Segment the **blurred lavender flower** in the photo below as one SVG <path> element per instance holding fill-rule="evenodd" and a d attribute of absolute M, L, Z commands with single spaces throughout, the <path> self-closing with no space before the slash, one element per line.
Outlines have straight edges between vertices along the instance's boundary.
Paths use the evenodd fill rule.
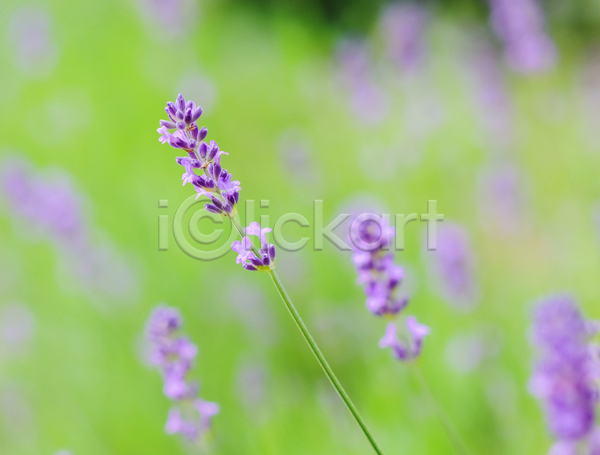
<path fill-rule="evenodd" d="M 593 152 L 597 152 L 600 148 L 600 143 L 597 132 L 600 128 L 600 44 L 595 44 L 586 54 L 582 63 L 580 89 L 580 101 L 584 116 L 584 132 L 586 141 Z"/>
<path fill-rule="evenodd" d="M 14 51 L 17 65 L 22 72 L 32 77 L 43 77 L 49 74 L 55 67 L 58 55 L 57 46 L 52 37 L 52 19 L 46 10 L 36 7 L 22 7 L 13 13 L 9 25 L 9 34 L 11 42 L 11 47 Z"/>
<path fill-rule="evenodd" d="M 542 400 L 550 429 L 557 441 L 550 453 L 576 453 L 576 445 L 590 435 L 595 421 L 595 407 L 598 401 L 598 389 L 593 380 L 593 360 L 590 356 L 588 342 L 592 333 L 590 324 L 585 321 L 574 299 L 569 296 L 559 295 L 546 299 L 538 305 L 533 316 L 532 341 L 538 352 L 538 357 L 529 386 L 531 393 Z"/>
<path fill-rule="evenodd" d="M 380 340 L 379 345 L 382 348 L 391 348 L 393 355 L 400 360 L 408 360 L 416 358 L 420 355 L 422 348 L 423 338 L 430 333 L 429 327 L 419 324 L 414 316 L 408 316 L 406 319 L 406 325 L 409 338 L 408 344 L 404 343 L 397 338 L 397 327 L 396 323 L 388 323 L 384 337 Z"/>
<path fill-rule="evenodd" d="M 22 351 L 27 345 L 33 336 L 35 329 L 35 320 L 32 312 L 27 306 L 20 304 L 13 303 L 0 307 L 0 353 L 4 353 L 13 355 Z"/>
<path fill-rule="evenodd" d="M 296 185 L 305 187 L 307 189 L 313 189 L 321 183 L 321 176 L 319 170 L 312 164 L 310 151 L 311 147 L 307 139 L 307 134 L 298 129 L 292 128 L 284 132 L 279 139 L 277 147 L 286 175 L 293 180 Z"/>
<path fill-rule="evenodd" d="M 366 41 L 354 39 L 347 39 L 339 43 L 337 51 L 338 77 L 340 85 L 349 93 L 352 113 L 361 121 L 370 125 L 377 125 L 382 123 L 388 115 L 390 107 L 388 99 L 384 91 L 375 79 L 372 60 Z"/>
<path fill-rule="evenodd" d="M 92 232 L 83 210 L 85 200 L 74 186 L 69 176 L 63 173 L 49 178 L 34 169 L 32 164 L 22 159 L 7 159 L 0 165 L 0 190 L 15 221 L 21 224 L 18 228 L 19 233 L 26 232 L 29 240 L 32 235 L 51 240 L 57 247 L 64 265 L 69 274 L 69 283 L 75 276 L 79 284 L 94 300 L 107 297 L 122 302 L 135 297 L 138 283 L 135 273 L 130 264 L 118 256 L 108 240 L 99 245 L 92 241 Z"/>
<path fill-rule="evenodd" d="M 499 38 L 503 41 L 505 54 L 508 64 L 516 71 L 522 73 L 530 73 L 541 72 L 551 69 L 557 62 L 557 52 L 554 42 L 544 31 L 544 17 L 542 9 L 536 0 L 489 0 L 491 11 L 490 19 L 492 27 Z"/>
<path fill-rule="evenodd" d="M 589 455 L 600 455 L 600 427 L 596 427 L 592 433 L 589 440 Z"/>
<path fill-rule="evenodd" d="M 523 172 L 517 166 L 509 164 L 502 164 L 482 171 L 479 177 L 479 190 L 478 195 L 481 215 L 483 220 L 488 224 L 487 228 L 507 234 L 514 234 L 521 228 L 525 214 L 527 194 L 526 187 L 526 181 L 523 177 Z"/>
<path fill-rule="evenodd" d="M 472 310 L 477 302 L 477 288 L 474 276 L 473 260 L 469 236 L 465 229 L 456 224 L 445 222 L 438 227 L 437 238 L 437 250 L 425 252 L 430 262 L 430 268 L 437 279 L 441 294 L 452 304 L 460 310 Z"/>
<path fill-rule="evenodd" d="M 176 158 L 177 163 L 184 167 L 185 171 L 182 177 L 183 184 L 191 183 L 199 194 L 207 197 L 212 201 L 204 205 L 207 211 L 225 216 L 234 217 L 237 213 L 236 205 L 239 199 L 240 182 L 232 179 L 231 174 L 221 167 L 220 161 L 221 155 L 228 154 L 220 150 L 216 142 L 212 140 L 209 145 L 204 141 L 208 132 L 206 127 L 198 128 L 197 121 L 202 113 L 202 108 L 191 101 L 186 101 L 180 93 L 175 103 L 169 101 L 165 110 L 170 120 L 160 120 L 160 127 L 157 131 L 161 135 L 159 139 L 161 143 L 168 143 L 174 148 L 184 150 L 189 156 Z M 202 171 L 201 175 L 196 174 L 195 169 Z M 172 134 L 171 130 L 175 130 Z"/>
<path fill-rule="evenodd" d="M 191 0 L 139 0 L 139 5 L 141 10 L 142 16 L 149 25 L 148 30 L 154 34 L 158 25 L 163 33 L 161 39 L 165 37 L 173 39 L 179 38 L 189 32 L 192 27 L 197 23 L 197 3 Z"/>
<path fill-rule="evenodd" d="M 512 146 L 514 138 L 514 108 L 509 90 L 505 80 L 503 71 L 499 64 L 496 49 L 482 33 L 472 33 L 467 36 L 465 55 L 459 62 L 461 66 L 459 70 L 464 73 L 467 93 L 472 96 L 477 120 L 483 126 L 483 135 L 486 148 L 491 148 L 495 151 L 503 154 Z"/>
<path fill-rule="evenodd" d="M 409 71 L 415 69 L 421 62 L 425 52 L 424 33 L 429 17 L 427 10 L 418 3 L 393 3 L 383 10 L 380 19 L 380 27 L 384 40 L 388 57 L 403 70 Z"/>
<path fill-rule="evenodd" d="M 358 284 L 361 284 L 367 297 L 366 306 L 371 313 L 377 316 L 395 317 L 408 303 L 408 298 L 399 296 L 399 287 L 404 277 L 404 269 L 394 263 L 394 255 L 389 250 L 393 243 L 394 230 L 387 222 L 386 218 L 380 218 L 375 215 L 367 214 L 356 221 L 361 221 L 366 218 L 356 230 L 351 229 L 350 238 L 353 249 L 352 259 L 358 274 Z M 409 346 L 401 342 L 396 335 L 397 327 L 395 323 L 388 324 L 385 335 L 380 342 L 380 348 L 391 348 L 394 356 L 400 360 L 409 360 L 418 357 L 421 351 L 423 338 L 429 334 L 429 329 L 425 326 L 418 323 L 415 317 L 410 316 L 406 318 L 407 337 L 411 340 Z"/>
<path fill-rule="evenodd" d="M 150 361 L 161 370 L 164 380 L 164 386 L 163 391 L 167 397 L 175 401 L 175 405 L 169 412 L 165 430 L 169 434 L 179 433 L 189 440 L 194 441 L 201 439 L 210 427 L 212 417 L 219 413 L 219 406 L 215 403 L 204 401 L 198 397 L 199 386 L 197 382 L 188 381 L 187 377 L 197 353 L 197 347 L 187 338 L 179 336 L 178 332 L 183 323 L 179 311 L 171 307 L 159 306 L 151 314 L 146 327 L 146 335 L 152 345 L 150 356 Z"/>

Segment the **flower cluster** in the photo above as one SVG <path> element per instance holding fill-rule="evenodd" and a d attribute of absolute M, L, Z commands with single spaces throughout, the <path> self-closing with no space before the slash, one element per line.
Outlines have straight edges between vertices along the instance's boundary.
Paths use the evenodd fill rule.
<path fill-rule="evenodd" d="M 198 348 L 187 338 L 178 335 L 178 331 L 182 325 L 182 319 L 177 309 L 161 306 L 152 312 L 146 327 L 146 334 L 152 345 L 150 361 L 161 369 L 164 380 L 164 394 L 169 398 L 175 401 L 176 405 L 169 412 L 165 430 L 169 434 L 179 433 L 191 441 L 197 440 L 203 436 L 210 426 L 212 417 L 219 412 L 219 406 L 215 403 L 208 402 L 198 398 L 199 384 L 186 379 L 193 364 Z"/>
<path fill-rule="evenodd" d="M 405 274 L 402 268 L 394 263 L 394 254 L 388 250 L 392 247 L 394 230 L 385 220 L 368 219 L 361 224 L 356 233 L 351 232 L 351 242 L 353 246 L 353 253 L 352 258 L 358 274 L 358 284 L 362 285 L 367 298 L 366 305 L 369 311 L 377 316 L 395 317 L 408 305 L 408 298 L 399 295 L 399 287 Z M 418 323 L 415 317 L 411 316 L 406 318 L 407 342 L 400 341 L 397 336 L 397 325 L 393 321 L 388 324 L 385 336 L 380 340 L 380 348 L 390 347 L 395 357 L 401 360 L 410 360 L 419 356 L 422 348 L 423 339 L 430 332 L 427 327 Z"/>
<path fill-rule="evenodd" d="M 557 59 L 557 51 L 554 43 L 548 35 L 544 32 L 543 27 L 544 18 L 542 9 L 536 0 L 489 0 L 491 8 L 491 20 L 492 26 L 499 38 L 504 42 L 506 58 L 510 66 L 516 71 L 523 73 L 530 73 L 544 71 L 553 67 Z"/>
<path fill-rule="evenodd" d="M 542 400 L 550 429 L 557 441 L 551 453 L 577 453 L 577 447 L 592 434 L 595 418 L 595 407 L 598 401 L 598 390 L 594 381 L 598 379 L 598 360 L 591 354 L 593 347 L 588 340 L 597 333 L 598 327 L 584 319 L 572 297 L 559 295 L 550 298 L 538 305 L 534 315 L 532 334 L 532 341 L 538 351 L 538 357 L 530 383 L 530 389 L 533 394 Z"/>
<path fill-rule="evenodd" d="M 202 113 L 202 108 L 198 106 L 192 101 L 186 101 L 180 93 L 175 103 L 169 101 L 165 110 L 170 120 L 161 120 L 158 131 L 161 135 L 159 139 L 162 143 L 169 143 L 172 147 L 184 150 L 189 156 L 176 158 L 177 163 L 184 167 L 185 171 L 182 177 L 183 184 L 191 183 L 199 194 L 207 197 L 212 201 L 204 205 L 208 211 L 226 216 L 234 216 L 237 212 L 236 206 L 239 200 L 240 182 L 233 180 L 231 174 L 221 167 L 220 160 L 222 155 L 227 153 L 220 150 L 215 140 L 208 143 L 204 141 L 208 132 L 206 127 L 198 128 L 197 121 Z M 196 174 L 197 169 L 201 171 L 200 175 Z"/>
<path fill-rule="evenodd" d="M 266 238 L 266 234 L 272 230 L 269 228 L 261 228 L 258 222 L 252 222 L 245 229 L 245 235 L 241 241 L 234 241 L 231 249 L 237 253 L 236 263 L 241 263 L 245 269 L 253 271 L 262 270 L 268 270 L 273 267 L 276 253 L 274 245 L 267 242 Z M 252 241 L 248 235 L 259 237 L 261 245 L 261 247 L 258 251 L 259 255 L 252 251 Z"/>

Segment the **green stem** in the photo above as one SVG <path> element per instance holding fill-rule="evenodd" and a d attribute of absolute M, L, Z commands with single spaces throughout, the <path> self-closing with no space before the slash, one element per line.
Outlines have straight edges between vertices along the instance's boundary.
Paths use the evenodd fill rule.
<path fill-rule="evenodd" d="M 374 450 L 378 455 L 382 455 L 382 453 L 357 410 L 337 378 L 317 345 L 285 290 L 279 278 L 273 269 L 269 269 L 269 274 L 296 325 L 328 378 L 342 400 L 358 424 Z M 232 224 L 242 237 L 245 235 L 240 223 L 239 218 L 236 216 L 231 218 Z M 257 257 L 260 257 L 257 249 L 253 246 L 252 248 Z"/>
<path fill-rule="evenodd" d="M 467 455 L 468 452 L 459 434 L 441 408 L 438 404 L 433 395 L 424 378 L 420 369 L 416 363 L 413 363 L 413 366 L 416 378 L 428 399 L 447 435 L 454 445 L 457 452 L 463 455 Z"/>
<path fill-rule="evenodd" d="M 304 323 L 283 287 L 279 278 L 272 268 L 269 273 L 273 282 L 293 319 L 326 375 L 344 403 L 358 424 L 369 441 L 376 454 L 383 455 L 354 405 L 345 391 L 321 352 Z"/>

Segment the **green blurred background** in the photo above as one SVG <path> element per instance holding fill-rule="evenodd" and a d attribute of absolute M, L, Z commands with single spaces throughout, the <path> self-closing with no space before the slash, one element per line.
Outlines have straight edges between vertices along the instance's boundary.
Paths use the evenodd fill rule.
<path fill-rule="evenodd" d="M 162 393 L 161 376 L 145 361 L 144 324 L 152 308 L 163 301 L 182 310 L 186 332 L 200 351 L 193 375 L 201 381 L 201 396 L 222 406 L 213 426 L 213 454 L 364 454 L 371 450 L 313 358 L 265 274 L 247 272 L 234 263 L 234 253 L 212 262 L 200 262 L 181 252 L 170 233 L 169 251 L 158 251 L 158 216 L 174 212 L 194 190 L 181 186 L 175 150 L 158 142 L 156 131 L 165 103 L 181 93 L 205 108 L 200 121 L 228 155 L 222 163 L 242 184 L 241 199 L 270 200 L 270 206 L 256 211 L 275 219 L 291 211 L 312 219 L 313 199 L 323 199 L 326 220 L 331 220 L 344 208 L 371 204 L 391 213 L 426 213 L 427 200 L 435 199 L 446 220 L 464 226 L 470 237 L 477 294 L 468 308 L 447 304 L 424 247 L 425 223 L 410 223 L 406 229 L 406 249 L 396 257 L 407 270 L 405 288 L 412 296 L 408 311 L 432 328 L 420 364 L 434 394 L 474 454 L 544 454 L 551 443 L 538 402 L 526 392 L 532 357 L 527 338 L 531 303 L 553 291 L 572 291 L 590 318 L 600 318 L 595 296 L 600 269 L 598 216 L 600 149 L 600 53 L 595 45 L 600 15 L 598 2 L 544 3 L 548 32 L 558 47 L 558 63 L 547 71 L 527 75 L 510 70 L 503 58 L 501 44 L 488 25 L 489 6 L 478 1 L 432 2 L 421 5 L 429 17 L 422 33 L 422 56 L 413 69 L 399 68 L 386 58 L 381 27 L 384 2 L 293 2 L 288 4 L 232 1 L 25 2 L 4 0 L 0 6 L 0 159 L 25 156 L 33 173 L 66 172 L 82 199 L 93 243 L 110 249 L 127 272 L 118 272 L 123 290 L 102 294 L 85 288 L 55 243 L 43 235 L 30 235 L 4 202 L 0 224 L 0 454 L 53 454 L 63 449 L 75 454 L 193 454 L 179 437 L 163 434 L 169 403 Z M 387 454 L 441 454 L 454 450 L 408 368 L 376 346 L 386 324 L 368 313 L 348 254 L 326 243 L 323 251 L 279 252 L 277 266 L 291 296 L 336 373 Z M 353 104 L 354 83 L 340 55 L 348 42 L 368 48 L 367 83 L 375 91 Z M 494 174 L 508 167 L 519 179 L 508 202 L 486 186 Z M 307 231 L 289 224 L 284 233 L 293 240 Z M 170 207 L 158 209 L 158 201 L 167 199 Z"/>

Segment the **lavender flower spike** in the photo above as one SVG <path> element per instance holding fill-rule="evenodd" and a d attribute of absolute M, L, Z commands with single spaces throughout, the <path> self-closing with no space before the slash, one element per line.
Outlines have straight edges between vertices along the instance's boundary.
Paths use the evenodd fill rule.
<path fill-rule="evenodd" d="M 228 172 L 221 168 L 220 158 L 223 153 L 213 140 L 208 144 L 204 142 L 207 132 L 206 127 L 199 130 L 196 122 L 202 111 L 191 101 L 186 102 L 180 94 L 175 103 L 168 102 L 166 110 L 169 120 L 162 120 L 159 130 L 161 143 L 169 142 L 172 147 L 182 149 L 188 153 L 188 157 L 179 157 L 176 161 L 186 169 L 183 178 L 184 183 L 191 183 L 199 194 L 206 196 L 212 201 L 204 206 L 209 211 L 229 217 L 233 227 L 242 238 L 232 243 L 231 247 L 238 255 L 235 262 L 240 263 L 249 271 L 267 271 L 272 281 L 296 325 L 326 375 L 357 423 L 373 449 L 379 455 L 383 455 L 373 437 L 318 347 L 285 290 L 274 268 L 275 254 L 275 247 L 267 242 L 266 235 L 271 229 L 262 227 L 254 221 L 244 229 L 241 224 L 236 206 L 239 198 L 240 182 L 233 180 Z M 163 370 L 166 381 L 172 382 L 172 388 L 165 389 L 171 396 L 180 397 L 188 403 L 188 414 L 178 407 L 170 412 L 166 432 L 179 432 L 192 439 L 203 433 L 211 418 L 219 410 L 217 405 L 189 397 L 195 396 L 196 388 L 189 386 L 185 379 L 186 374 L 190 367 L 194 352 L 187 346 L 180 347 L 172 340 L 167 337 L 168 343 L 159 342 L 157 346 L 159 364 Z M 170 327 L 177 324 L 169 323 L 159 323 L 161 316 L 157 316 L 159 321 L 151 327 Z M 253 245 L 250 236 L 257 236 L 260 241 L 260 249 Z M 171 368 L 169 363 L 174 356 L 177 360 L 176 367 Z M 165 318 L 169 321 L 178 320 L 172 316 Z M 202 175 L 196 174 L 197 169 L 201 171 Z M 163 351 L 168 352 L 166 356 L 161 355 Z"/>
<path fill-rule="evenodd" d="M 161 370 L 165 382 L 163 391 L 167 397 L 175 401 L 175 406 L 170 410 L 165 428 L 166 433 L 170 434 L 179 433 L 189 440 L 194 441 L 201 439 L 210 428 L 212 417 L 219 412 L 219 406 L 215 403 L 206 402 L 198 397 L 198 384 L 187 379 L 188 373 L 193 366 L 193 362 L 197 352 L 197 347 L 186 338 L 179 336 L 178 332 L 182 325 L 182 319 L 178 310 L 164 306 L 160 306 L 152 312 L 146 327 L 146 335 L 152 345 L 150 361 Z"/>
<path fill-rule="evenodd" d="M 159 139 L 160 143 L 168 143 L 174 148 L 184 150 L 189 156 L 176 158 L 177 163 L 184 167 L 185 171 L 182 177 L 183 184 L 190 183 L 194 186 L 199 196 L 204 195 L 212 201 L 204 205 L 207 211 L 229 217 L 234 217 L 237 213 L 236 206 L 239 200 L 240 182 L 231 179 L 231 174 L 221 167 L 220 156 L 228 153 L 221 151 L 215 141 L 204 142 L 208 132 L 206 127 L 198 128 L 197 121 L 202 113 L 202 108 L 198 106 L 192 101 L 186 101 L 180 93 L 175 103 L 169 101 L 165 110 L 170 120 L 160 120 L 160 127 L 157 131 L 161 135 Z M 196 173 L 196 169 L 200 171 L 200 175 Z"/>
<path fill-rule="evenodd" d="M 576 453 L 576 446 L 586 440 L 592 431 L 595 419 L 595 409 L 598 399 L 598 391 L 593 379 L 594 365 L 588 344 L 590 332 L 589 325 L 584 319 L 574 300 L 568 296 L 559 295 L 550 298 L 539 304 L 535 312 L 532 331 L 532 341 L 538 352 L 538 359 L 529 386 L 531 393 L 542 400 L 550 429 L 557 441 L 550 453 Z"/>
<path fill-rule="evenodd" d="M 408 298 L 400 295 L 399 288 L 405 273 L 402 268 L 394 263 L 394 253 L 387 250 L 393 245 L 394 229 L 388 225 L 386 220 L 366 213 L 367 220 L 362 222 L 357 230 L 351 230 L 350 240 L 354 248 L 352 258 L 358 274 L 358 283 L 362 285 L 367 298 L 366 305 L 369 311 L 376 316 L 396 317 L 408 304 Z M 405 361 L 417 358 L 421 352 L 423 338 L 430 332 L 427 327 L 418 323 L 414 315 L 406 318 L 407 337 L 410 341 L 409 346 L 399 341 L 396 334 L 397 328 L 396 323 L 389 323 L 385 335 L 378 344 L 382 348 L 390 347 L 395 358 Z"/>

